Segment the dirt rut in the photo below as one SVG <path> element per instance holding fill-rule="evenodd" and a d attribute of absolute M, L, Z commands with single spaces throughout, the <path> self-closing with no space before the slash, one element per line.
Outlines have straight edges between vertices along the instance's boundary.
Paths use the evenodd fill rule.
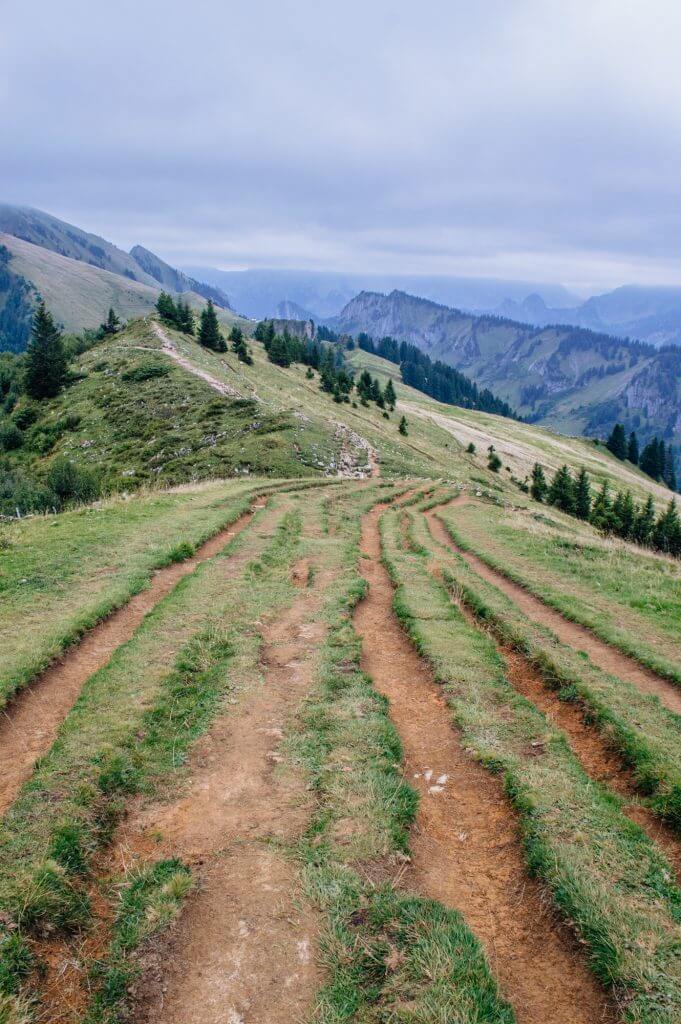
<path fill-rule="evenodd" d="M 315 959 L 317 921 L 301 899 L 295 870 L 281 847 L 293 843 L 305 828 L 312 807 L 303 780 L 284 765 L 278 749 L 288 720 L 313 682 L 314 652 L 323 637 L 324 627 L 315 621 L 327 576 L 321 571 L 308 589 L 306 563 L 299 563 L 292 577 L 302 592 L 293 605 L 263 630 L 262 681 L 255 682 L 240 711 L 220 717 L 193 751 L 190 786 L 175 803 L 142 809 L 129 820 L 117 846 L 118 867 L 151 857 L 178 856 L 192 865 L 200 883 L 165 944 L 148 963 L 136 997 L 135 1020 L 163 1024 L 258 1024 L 298 1022 L 309 1008 L 319 982 Z"/>
<path fill-rule="evenodd" d="M 51 666 L 9 703 L 0 716 L 0 814 L 5 812 L 32 771 L 35 761 L 50 749 L 62 722 L 73 705 L 87 679 L 108 662 L 116 649 L 130 639 L 146 615 L 173 589 L 180 579 L 192 572 L 200 563 L 216 555 L 240 532 L 248 525 L 259 505 L 254 505 L 252 509 L 227 528 L 223 529 L 199 548 L 191 558 L 164 568 L 154 573 L 149 587 L 136 595 L 126 604 L 85 634 L 82 640 L 67 650 L 62 659 Z"/>
<path fill-rule="evenodd" d="M 503 992 L 514 1008 L 519 1024 L 594 1024 L 618 1019 L 606 994 L 597 984 L 572 936 L 553 916 L 548 898 L 525 870 L 515 817 L 498 781 L 464 752 L 443 695 L 425 661 L 418 657 L 392 612 L 393 588 L 385 568 L 380 563 L 379 511 L 366 515 L 362 529 L 362 572 L 370 585 L 368 596 L 356 609 L 355 625 L 363 640 L 362 663 L 378 690 L 389 699 L 392 719 L 401 735 L 408 774 L 421 793 L 421 801 L 411 845 L 412 865 L 407 880 L 418 892 L 459 910 L 482 943 Z"/>
<path fill-rule="evenodd" d="M 572 622 L 521 586 L 512 581 L 502 573 L 489 567 L 480 557 L 459 547 L 445 531 L 448 547 L 462 556 L 475 572 L 510 597 L 528 617 L 552 630 L 562 642 L 587 653 L 593 663 L 605 671 L 629 682 L 643 692 L 653 694 L 670 710 L 681 714 L 681 690 L 672 683 L 640 665 L 634 660 L 598 638 L 587 628 Z M 462 495 L 450 502 L 450 507 L 468 503 L 472 500 L 466 495 Z M 440 521 L 432 511 L 428 515 L 429 521 Z"/>

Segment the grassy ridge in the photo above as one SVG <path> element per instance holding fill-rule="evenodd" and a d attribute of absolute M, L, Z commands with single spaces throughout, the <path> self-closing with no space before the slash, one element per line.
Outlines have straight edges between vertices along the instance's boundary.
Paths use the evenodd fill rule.
<path fill-rule="evenodd" d="M 320 992 L 314 1018 L 320 1024 L 410 1024 L 417 1021 L 456 1021 L 462 1024 L 513 1024 L 513 1011 L 500 997 L 480 947 L 458 913 L 394 887 L 393 880 L 408 849 L 408 830 L 413 820 L 417 797 L 400 772 L 401 746 L 388 715 L 387 701 L 377 694 L 359 665 L 360 643 L 352 624 L 352 610 L 365 592 L 365 583 L 357 573 L 359 518 L 336 507 L 332 518 L 340 568 L 324 614 L 329 633 L 320 653 L 317 683 L 299 718 L 297 733 L 290 738 L 292 753 L 305 767 L 318 805 L 299 850 L 307 892 L 328 918 L 328 928 L 322 939 L 322 957 L 328 979 Z"/>
<path fill-rule="evenodd" d="M 395 609 L 419 650 L 430 660 L 462 730 L 465 743 L 488 768 L 503 775 L 505 787 L 519 814 L 529 868 L 543 879 L 561 911 L 585 941 L 594 970 L 622 1001 L 624 1019 L 641 1024 L 672 1024 L 681 1014 L 681 893 L 670 881 L 672 874 L 668 862 L 642 831 L 621 813 L 618 801 L 586 776 L 563 737 L 533 705 L 515 691 L 504 678 L 502 663 L 491 640 L 467 624 L 442 587 L 430 577 L 424 556 L 402 550 L 398 517 L 390 512 L 382 519 L 385 560 L 396 584 Z"/>
<path fill-rule="evenodd" d="M 479 618 L 490 625 L 501 640 L 521 652 L 538 670 L 548 686 L 556 691 L 562 700 L 579 702 L 588 716 L 604 735 L 608 743 L 614 745 L 632 771 L 637 788 L 643 795 L 652 796 L 650 807 L 681 833 L 681 717 L 663 707 L 656 697 L 643 694 L 634 686 L 601 670 L 585 657 L 559 641 L 551 631 L 529 619 L 505 594 L 476 574 L 461 557 L 452 552 L 446 552 L 433 542 L 423 517 L 415 517 L 412 528 L 415 543 L 444 562 L 442 571 L 446 586 L 455 597 L 461 597 Z"/>
<path fill-rule="evenodd" d="M 463 549 L 471 551 L 493 568 L 528 590 L 570 619 L 585 626 L 605 641 L 659 674 L 681 686 L 681 651 L 678 628 L 681 612 L 681 570 L 677 562 L 636 553 L 631 547 L 596 545 L 580 532 L 579 524 L 567 526 L 551 508 L 551 519 L 541 512 L 536 513 L 534 527 L 520 520 L 516 527 L 499 521 L 502 513 L 489 505 L 465 505 L 445 517 L 453 538 Z"/>

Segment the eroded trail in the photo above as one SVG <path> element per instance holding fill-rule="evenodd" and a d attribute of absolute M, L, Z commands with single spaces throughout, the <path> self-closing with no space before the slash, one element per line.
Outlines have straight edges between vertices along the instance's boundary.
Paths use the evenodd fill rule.
<path fill-rule="evenodd" d="M 431 512 L 428 516 L 431 527 L 449 548 L 459 554 L 477 574 L 511 598 L 528 617 L 553 631 L 562 642 L 588 654 L 593 663 L 603 670 L 629 682 L 643 692 L 653 694 L 670 710 L 681 714 L 681 690 L 672 683 L 640 665 L 634 660 L 598 638 L 588 629 L 570 621 L 524 588 L 490 567 L 478 556 L 459 547 L 451 538 L 435 513 Z M 467 495 L 461 495 L 450 503 L 450 507 L 467 503 L 471 500 Z"/>
<path fill-rule="evenodd" d="M 428 667 L 412 647 L 392 611 L 393 589 L 387 572 L 380 562 L 379 509 L 366 516 L 363 522 L 361 571 L 370 585 L 368 597 L 357 607 L 354 621 L 363 641 L 362 666 L 371 676 L 377 689 L 389 699 L 392 718 L 403 742 L 407 772 L 422 796 L 411 846 L 413 862 L 407 880 L 418 892 L 459 910 L 482 943 L 505 996 L 510 999 L 520 1024 L 592 1024 L 617 1020 L 608 997 L 597 984 L 572 936 L 554 918 L 547 898 L 525 870 L 515 817 L 498 781 L 464 752 L 446 702 Z"/>
<path fill-rule="evenodd" d="M 296 603 L 263 629 L 262 680 L 255 681 L 240 711 L 220 717 L 192 753 L 190 786 L 175 803 L 143 809 L 129 820 L 117 846 L 118 867 L 147 857 L 178 856 L 192 865 L 199 878 L 198 891 L 190 899 L 177 926 L 146 966 L 144 982 L 136 994 L 136 1020 L 159 1024 L 261 1024 L 298 1022 L 309 1008 L 319 982 L 314 956 L 317 922 L 300 897 L 295 870 L 279 844 L 290 845 L 304 829 L 311 810 L 304 781 L 283 764 L 278 748 L 287 722 L 312 684 L 315 650 L 323 635 L 323 626 L 316 621 L 326 580 L 325 572 L 319 572 L 308 588 L 308 564 L 299 562 L 292 579 L 302 588 Z"/>
<path fill-rule="evenodd" d="M 4 709 L 0 718 L 0 814 L 6 811 L 31 773 L 36 760 L 48 751 L 56 738 L 59 727 L 78 697 L 87 679 L 108 662 L 115 650 L 130 639 L 144 618 L 179 582 L 202 562 L 216 555 L 240 532 L 248 525 L 256 511 L 263 504 L 258 504 L 230 526 L 219 532 L 199 548 L 192 557 L 157 571 L 153 576 L 149 587 L 136 595 L 126 604 L 85 634 L 82 640 L 68 649 L 61 660 L 50 667 L 29 686 L 17 694 Z"/>

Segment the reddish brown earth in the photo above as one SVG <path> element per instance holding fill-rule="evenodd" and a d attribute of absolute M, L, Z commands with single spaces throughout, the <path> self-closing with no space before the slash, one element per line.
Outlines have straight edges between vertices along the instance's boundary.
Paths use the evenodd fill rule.
<path fill-rule="evenodd" d="M 199 548 L 191 558 L 159 570 L 153 576 L 149 587 L 133 597 L 130 601 L 88 632 L 81 641 L 69 648 L 61 659 L 39 676 L 32 684 L 21 691 L 3 710 L 0 720 L 0 813 L 4 813 L 15 798 L 21 786 L 29 777 L 37 759 L 48 751 L 55 740 L 59 727 L 76 700 L 87 679 L 108 662 L 116 649 L 130 639 L 146 615 L 173 589 L 180 579 L 192 572 L 199 564 L 220 552 L 251 520 L 256 509 L 264 506 L 256 505 L 232 525 L 218 533 Z"/>
<path fill-rule="evenodd" d="M 634 660 L 598 638 L 588 629 L 571 621 L 501 573 L 489 567 L 480 557 L 457 546 L 447 534 L 447 545 L 462 557 L 476 573 L 509 596 L 528 617 L 552 630 L 562 642 L 588 654 L 593 663 L 605 671 L 629 682 L 643 692 L 654 694 L 668 709 L 681 714 L 681 690 L 672 683 L 640 665 Z M 451 502 L 452 507 L 472 501 L 467 495 L 461 495 Z M 428 519 L 437 521 L 437 517 L 431 513 Z"/>
<path fill-rule="evenodd" d="M 356 609 L 355 625 L 363 640 L 362 666 L 372 677 L 376 688 L 390 700 L 391 717 L 401 737 L 407 771 L 422 796 L 411 845 L 412 865 L 406 880 L 415 890 L 461 912 L 482 944 L 503 992 L 513 1005 L 519 1024 L 591 1024 L 616 1021 L 618 1015 L 588 969 L 584 955 L 571 936 L 553 916 L 549 898 L 525 870 L 515 816 L 502 791 L 500 782 L 465 753 L 443 696 L 426 663 L 418 656 L 400 627 L 392 611 L 393 589 L 386 571 L 380 562 L 379 509 L 369 514 L 363 521 L 361 570 L 370 585 L 368 596 Z"/>
<path fill-rule="evenodd" d="M 572 750 L 590 777 L 607 785 L 625 800 L 624 812 L 644 829 L 651 839 L 663 849 L 677 876 L 681 879 L 681 841 L 675 832 L 638 801 L 634 779 L 616 750 L 611 747 L 597 729 L 586 722 L 578 704 L 560 700 L 555 692 L 546 686 L 540 674 L 524 656 L 507 645 L 500 643 L 491 631 L 486 630 L 501 653 L 506 665 L 506 677 L 516 689 L 526 697 L 566 734 Z M 426 516 L 432 536 L 444 549 L 452 545 L 444 523 L 430 511 Z M 464 605 L 459 604 L 464 616 L 478 628 L 485 628 Z"/>

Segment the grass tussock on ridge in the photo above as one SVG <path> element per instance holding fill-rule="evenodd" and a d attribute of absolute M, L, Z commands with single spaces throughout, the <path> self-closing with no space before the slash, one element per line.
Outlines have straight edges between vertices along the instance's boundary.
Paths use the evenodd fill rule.
<path fill-rule="evenodd" d="M 328 928 L 322 940 L 322 959 L 328 978 L 320 993 L 314 1017 L 317 1024 L 411 1024 L 426 1020 L 458 1021 L 462 1024 L 514 1024 L 513 1012 L 501 998 L 480 947 L 458 913 L 402 890 L 394 883 L 408 854 L 409 833 L 418 798 L 401 773 L 401 744 L 388 715 L 387 701 L 374 691 L 369 678 L 359 669 L 360 643 L 352 624 L 352 610 L 365 593 L 365 584 L 356 571 L 359 533 L 357 516 L 335 517 L 342 531 L 342 570 L 324 613 L 329 632 L 320 654 L 318 684 L 299 717 L 297 733 L 291 739 L 292 752 L 307 771 L 318 806 L 298 852 L 303 865 L 306 891 L 328 918 Z"/>
<path fill-rule="evenodd" d="M 503 775 L 505 789 L 518 812 L 529 869 L 543 880 L 554 901 L 586 945 L 593 968 L 621 1002 L 623 1019 L 640 1024 L 673 1024 L 681 1012 L 681 893 L 671 882 L 672 872 L 665 858 L 641 830 L 620 812 L 619 801 L 587 777 L 563 737 L 535 707 L 512 688 L 504 677 L 502 663 L 490 638 L 468 625 L 450 601 L 444 588 L 431 578 L 423 555 L 402 549 L 399 517 L 391 511 L 382 520 L 385 562 L 397 587 L 394 609 L 420 652 L 427 657 L 444 689 L 468 748 L 488 768 Z"/>

